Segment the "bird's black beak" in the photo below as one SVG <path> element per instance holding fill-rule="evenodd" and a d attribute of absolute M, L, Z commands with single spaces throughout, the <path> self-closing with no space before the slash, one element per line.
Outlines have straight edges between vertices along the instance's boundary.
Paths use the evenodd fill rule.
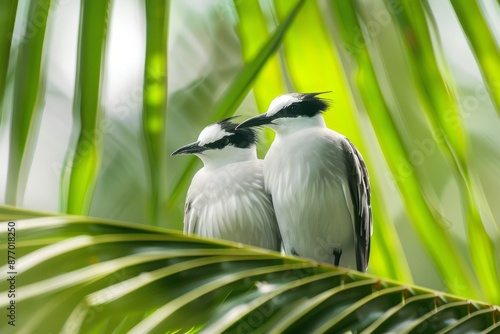
<path fill-rule="evenodd" d="M 203 151 L 207 149 L 203 146 L 200 146 L 198 142 L 193 142 L 195 143 L 188 144 L 179 148 L 172 153 L 171 152 L 171 156 L 185 154 L 194 154 L 203 152 Z"/>
<path fill-rule="evenodd" d="M 268 116 L 264 113 L 253 117 L 239 124 L 236 128 L 236 129 L 253 127 L 260 126 L 268 124 L 271 124 L 274 118 Z"/>

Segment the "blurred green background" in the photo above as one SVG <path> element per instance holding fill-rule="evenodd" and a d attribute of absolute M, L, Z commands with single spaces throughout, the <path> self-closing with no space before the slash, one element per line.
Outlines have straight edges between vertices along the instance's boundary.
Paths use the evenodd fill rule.
<path fill-rule="evenodd" d="M 373 195 L 374 231 L 369 273 L 499 304 L 500 236 L 500 51 L 500 6 L 497 0 L 432 0 L 296 1 L 274 0 L 199 0 L 145 1 L 9 0 L 0 4 L 0 191 L 0 202 L 36 210 L 71 213 L 181 229 L 184 200 L 191 177 L 202 164 L 194 158 L 169 156 L 174 149 L 196 139 L 203 126 L 235 113 L 247 117 L 265 111 L 274 96 L 291 91 L 308 92 L 331 90 L 332 108 L 324 115 L 329 127 L 348 136 L 361 151 L 370 171 Z M 271 132 L 262 132 L 259 153 L 262 158 L 272 139 Z"/>

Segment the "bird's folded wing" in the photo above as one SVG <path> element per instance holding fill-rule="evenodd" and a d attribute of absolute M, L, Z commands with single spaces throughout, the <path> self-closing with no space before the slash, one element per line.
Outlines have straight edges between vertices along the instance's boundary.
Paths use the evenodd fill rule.
<path fill-rule="evenodd" d="M 371 198 L 368 172 L 366 166 L 362 157 L 353 144 L 346 138 L 342 143 L 342 148 L 345 155 L 346 167 L 348 175 L 349 187 L 355 211 L 354 216 L 355 231 L 357 238 L 357 264 L 358 270 L 366 271 L 369 259 L 370 251 L 370 239 L 372 232 Z"/>

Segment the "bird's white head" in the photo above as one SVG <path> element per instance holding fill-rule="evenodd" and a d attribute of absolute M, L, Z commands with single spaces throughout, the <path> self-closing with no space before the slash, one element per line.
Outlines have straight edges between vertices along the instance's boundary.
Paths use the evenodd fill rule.
<path fill-rule="evenodd" d="M 219 121 L 204 128 L 200 134 L 196 142 L 186 145 L 175 151 L 170 155 L 193 154 L 199 157 L 207 168 L 215 168 L 230 163 L 249 160 L 256 159 L 256 148 L 257 136 L 255 130 L 248 128 L 240 129 L 236 129 L 237 124 L 231 122 L 232 117 Z"/>
<path fill-rule="evenodd" d="M 328 92 L 322 92 L 318 93 L 290 93 L 279 96 L 272 101 L 267 112 L 263 114 L 258 115 L 247 120 L 238 125 L 237 129 L 259 126 L 266 126 L 271 128 L 279 134 L 289 133 L 306 127 L 315 126 L 324 126 L 324 121 L 321 113 L 325 111 L 328 107 L 327 101 L 318 97 L 318 95 Z"/>

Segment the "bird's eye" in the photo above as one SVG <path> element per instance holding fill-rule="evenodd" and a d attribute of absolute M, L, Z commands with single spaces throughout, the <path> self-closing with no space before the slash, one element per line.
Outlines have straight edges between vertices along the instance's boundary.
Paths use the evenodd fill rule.
<path fill-rule="evenodd" d="M 229 143 L 229 138 L 224 138 L 224 142 L 223 140 L 224 145 L 228 145 Z"/>
<path fill-rule="evenodd" d="M 297 105 L 294 104 L 290 106 L 290 112 L 295 113 L 298 109 Z"/>

